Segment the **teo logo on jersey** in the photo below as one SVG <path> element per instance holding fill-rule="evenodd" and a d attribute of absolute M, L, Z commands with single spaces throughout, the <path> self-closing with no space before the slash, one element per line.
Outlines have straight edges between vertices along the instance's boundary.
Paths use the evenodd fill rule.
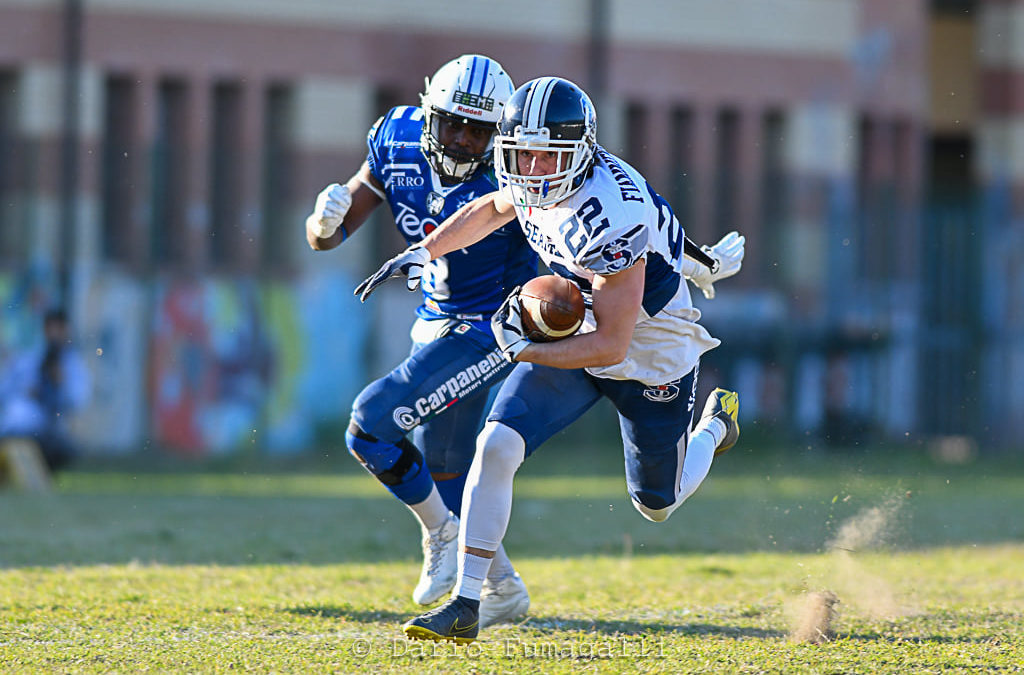
<path fill-rule="evenodd" d="M 391 110 L 376 122 L 368 134 L 368 164 L 371 172 L 385 188 L 385 194 L 400 234 L 409 245 L 420 241 L 461 206 L 496 189 L 497 183 L 490 169 L 479 171 L 477 176 L 466 182 L 446 186 L 429 165 L 419 145 L 424 114 L 420 107 L 400 106 Z M 440 315 L 487 320 L 514 287 L 535 276 L 537 271 L 536 257 L 516 223 L 511 222 L 476 244 L 434 260 L 425 268 L 421 286 L 425 302 L 416 311 L 423 318 L 435 318 Z"/>

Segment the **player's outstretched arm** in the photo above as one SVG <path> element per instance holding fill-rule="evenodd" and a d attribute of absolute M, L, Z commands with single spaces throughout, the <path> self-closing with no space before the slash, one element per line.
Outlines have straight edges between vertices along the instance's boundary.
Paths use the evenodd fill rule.
<path fill-rule="evenodd" d="M 364 302 L 375 289 L 390 278 L 401 276 L 406 277 L 407 288 L 411 291 L 419 286 L 423 268 L 428 262 L 456 250 L 470 246 L 505 224 L 511 216 L 514 207 L 497 193 L 491 193 L 468 203 L 447 219 L 419 243 L 407 249 L 385 263 L 373 274 L 357 286 L 354 292 Z"/>
<path fill-rule="evenodd" d="M 307 242 L 313 250 L 329 250 L 335 248 L 356 231 L 367 219 L 372 212 L 383 200 L 383 190 L 379 183 L 371 174 L 368 164 L 364 162 L 357 173 L 350 178 L 344 186 L 334 183 L 328 186 L 318 194 L 313 211 L 305 221 Z"/>
<path fill-rule="evenodd" d="M 430 252 L 432 260 L 453 251 L 470 246 L 501 227 L 514 216 L 514 208 L 499 192 L 491 192 L 463 206 L 428 235 L 420 244 Z"/>
<path fill-rule="evenodd" d="M 518 353 L 516 360 L 563 368 L 599 367 L 620 363 L 625 357 L 630 344 L 643 297 L 645 274 L 645 259 L 640 259 L 637 263 L 622 271 L 612 275 L 595 275 L 592 284 L 593 311 L 597 327 L 593 332 L 578 334 L 558 341 L 545 343 L 533 343 Z"/>

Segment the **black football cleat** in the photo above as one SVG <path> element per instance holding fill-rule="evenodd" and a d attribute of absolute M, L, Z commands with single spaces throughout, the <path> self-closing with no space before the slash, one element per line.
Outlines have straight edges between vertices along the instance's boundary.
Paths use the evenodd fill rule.
<path fill-rule="evenodd" d="M 450 641 L 460 644 L 470 643 L 477 638 L 479 631 L 479 602 L 457 595 L 441 606 L 406 622 L 403 626 L 403 631 L 408 638 L 421 640 Z"/>

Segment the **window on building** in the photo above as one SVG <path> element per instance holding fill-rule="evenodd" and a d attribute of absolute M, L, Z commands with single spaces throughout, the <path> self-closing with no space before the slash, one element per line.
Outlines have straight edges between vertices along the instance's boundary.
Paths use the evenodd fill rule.
<path fill-rule="evenodd" d="M 736 203 L 738 182 L 739 160 L 738 152 L 739 114 L 734 108 L 723 108 L 717 112 L 715 120 L 715 149 L 714 216 L 713 220 L 716 238 L 731 230 L 735 229 L 737 216 Z"/>
<path fill-rule="evenodd" d="M 931 7 L 934 14 L 942 14 L 963 16 L 965 15 L 969 16 L 976 10 L 977 4 L 977 0 L 931 0 Z"/>
<path fill-rule="evenodd" d="M 646 175 L 649 171 L 646 160 L 646 156 L 648 144 L 648 110 L 644 104 L 631 102 L 626 105 L 625 116 L 625 123 L 626 131 L 625 146 L 623 155 L 627 162 Z"/>
<path fill-rule="evenodd" d="M 669 189 L 670 203 L 677 217 L 685 229 L 690 226 L 693 211 L 694 165 L 694 113 L 692 108 L 683 106 L 672 108 L 670 120 L 670 160 L 671 164 Z"/>
<path fill-rule="evenodd" d="M 234 249 L 239 239 L 241 183 L 242 88 L 237 82 L 224 82 L 215 84 L 213 94 L 213 122 L 210 147 L 211 151 L 210 168 L 211 194 L 210 260 L 215 265 L 227 265 L 235 260 Z"/>
<path fill-rule="evenodd" d="M 893 262 L 887 253 L 893 248 L 887 244 L 896 233 L 897 186 L 895 172 L 898 161 L 899 150 L 895 142 L 896 125 L 886 120 L 877 119 L 864 115 L 859 122 L 859 138 L 857 211 L 859 215 L 857 233 L 857 268 L 862 278 L 878 281 L 888 280 L 892 271 Z"/>
<path fill-rule="evenodd" d="M 383 85 L 378 87 L 375 93 L 375 99 L 374 103 L 375 109 L 374 120 L 388 112 L 392 108 L 401 105 L 409 103 L 408 101 L 404 101 L 402 96 L 401 91 L 398 87 L 390 85 Z"/>
<path fill-rule="evenodd" d="M 761 164 L 762 168 L 761 187 L 761 214 L 760 221 L 763 269 L 764 278 L 770 281 L 778 280 L 780 271 L 778 266 L 781 256 L 780 241 L 784 230 L 788 207 L 788 188 L 785 171 L 785 145 L 786 121 L 783 112 L 776 110 L 770 110 L 763 113 L 761 123 Z"/>
<path fill-rule="evenodd" d="M 104 86 L 105 114 L 103 130 L 101 232 L 101 245 L 102 255 L 105 260 L 126 263 L 131 261 L 134 238 L 132 231 L 132 214 L 134 207 L 134 191 L 135 171 L 139 166 L 139 159 L 135 155 L 136 149 L 134 145 L 136 86 L 132 78 L 118 75 L 107 78 Z"/>
<path fill-rule="evenodd" d="M 159 83 L 157 94 L 157 114 L 153 154 L 151 259 L 161 264 L 180 264 L 184 261 L 186 228 L 187 114 L 187 86 L 183 80 L 167 79 Z"/>
<path fill-rule="evenodd" d="M 293 122 L 293 97 L 291 88 L 282 84 L 275 84 L 266 89 L 264 100 L 265 107 L 263 141 L 264 154 L 262 184 L 262 260 L 265 266 L 271 269 L 283 269 L 290 263 L 288 252 L 292 250 L 295 228 L 290 219 L 290 202 L 292 194 L 292 156 L 290 140 Z"/>
<path fill-rule="evenodd" d="M 21 158 L 17 116 L 18 76 L 14 71 L 0 71 L 0 263 L 15 262 L 26 259 L 27 247 L 25 230 L 19 217 L 20 198 L 23 190 L 18 177 L 22 173 L 19 169 Z"/>

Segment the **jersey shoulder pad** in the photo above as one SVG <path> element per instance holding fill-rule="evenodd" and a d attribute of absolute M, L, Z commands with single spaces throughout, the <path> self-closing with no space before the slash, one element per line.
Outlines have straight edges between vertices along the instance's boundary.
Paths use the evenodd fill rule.
<path fill-rule="evenodd" d="M 412 106 L 396 106 L 378 119 L 371 128 L 368 134 L 368 142 L 372 145 L 379 145 L 393 143 L 419 143 L 422 127 L 422 109 Z"/>
<path fill-rule="evenodd" d="M 371 127 L 367 135 L 367 142 L 372 145 L 377 138 L 378 133 L 383 122 L 385 118 L 383 115 L 377 118 L 377 119 Z"/>
<path fill-rule="evenodd" d="M 411 149 L 419 152 L 422 123 L 422 109 L 414 106 L 397 106 L 378 119 L 371 128 L 367 137 L 368 153 L 367 160 L 372 172 L 383 182 L 382 176 L 378 175 L 381 167 L 385 164 L 387 159 L 397 153 L 403 153 Z"/>
<path fill-rule="evenodd" d="M 609 227 L 599 232 L 585 244 L 577 258 L 578 263 L 583 267 L 597 274 L 606 275 L 614 274 L 629 268 L 642 258 L 648 246 L 649 234 L 647 226 L 643 223 L 636 223 L 626 227 Z"/>

